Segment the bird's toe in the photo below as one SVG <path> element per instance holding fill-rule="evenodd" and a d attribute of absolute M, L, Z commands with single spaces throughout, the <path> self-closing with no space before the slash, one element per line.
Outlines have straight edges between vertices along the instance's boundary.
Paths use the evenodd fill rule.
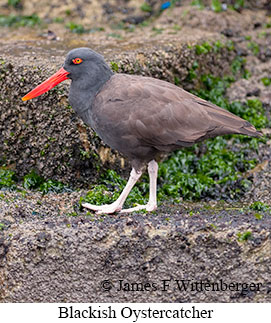
<path fill-rule="evenodd" d="M 89 204 L 90 203 L 83 203 L 82 206 L 91 210 L 95 211 L 97 215 L 98 214 L 110 214 L 118 212 L 121 210 L 121 206 L 118 205 L 113 203 L 108 205 L 101 205 L 101 206 Z"/>
<path fill-rule="evenodd" d="M 149 204 L 149 203 L 145 205 L 138 205 L 134 207 L 126 209 L 123 209 L 119 212 L 122 213 L 128 213 L 141 210 L 145 209 L 148 212 L 155 211 L 157 209 L 157 205 L 155 204 Z"/>
<path fill-rule="evenodd" d="M 97 211 L 96 210 L 96 214 L 111 214 L 119 212 L 121 209 L 121 208 L 109 205 L 103 205 L 105 206 L 101 209 Z"/>
<path fill-rule="evenodd" d="M 157 209 L 157 204 L 149 204 L 149 202 L 146 206 L 146 210 L 149 212 L 154 211 Z"/>
<path fill-rule="evenodd" d="M 102 206 L 90 204 L 91 203 L 82 203 L 82 207 L 87 208 L 94 211 L 99 211 L 102 207 Z"/>

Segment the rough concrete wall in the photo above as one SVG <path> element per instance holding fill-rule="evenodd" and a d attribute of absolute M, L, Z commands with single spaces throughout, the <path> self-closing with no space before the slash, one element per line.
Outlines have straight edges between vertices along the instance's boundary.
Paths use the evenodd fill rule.
<path fill-rule="evenodd" d="M 105 217 L 103 223 L 98 220 L 92 221 L 87 217 L 52 217 L 23 219 L 17 217 L 15 223 L 1 233 L 0 240 L 0 301 L 5 302 L 271 302 L 270 272 L 271 258 L 270 216 L 263 222 L 257 221 L 253 215 L 221 212 L 214 214 L 207 211 L 199 215 L 187 215 L 184 207 L 178 208 L 168 222 L 166 216 L 140 215 Z M 212 290 L 200 287 L 201 282 L 206 283 L 228 284 L 233 283 L 232 289 Z M 187 290 L 179 290 L 176 280 L 188 280 L 199 284 L 196 291 L 191 284 Z M 237 231 L 253 230 L 253 238 L 242 242 L 237 241 Z"/>

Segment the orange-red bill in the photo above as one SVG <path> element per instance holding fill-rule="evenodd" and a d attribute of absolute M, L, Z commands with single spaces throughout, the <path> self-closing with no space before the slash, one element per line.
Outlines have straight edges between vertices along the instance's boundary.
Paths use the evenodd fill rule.
<path fill-rule="evenodd" d="M 36 97 L 48 91 L 61 82 L 69 78 L 66 76 L 70 73 L 68 72 L 62 67 L 61 69 L 49 78 L 35 88 L 23 97 L 22 100 L 25 101 Z"/>

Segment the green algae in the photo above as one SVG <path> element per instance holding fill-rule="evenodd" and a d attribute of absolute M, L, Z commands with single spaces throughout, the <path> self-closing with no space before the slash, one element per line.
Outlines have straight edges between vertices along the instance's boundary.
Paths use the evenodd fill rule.
<path fill-rule="evenodd" d="M 34 14 L 32 15 L 25 16 L 15 15 L 0 15 L 0 26 L 13 27 L 33 27 L 37 25 L 40 25 L 42 22 L 41 18 L 38 15 Z"/>
<path fill-rule="evenodd" d="M 247 232 L 239 233 L 241 232 L 237 233 L 237 240 L 240 242 L 244 242 L 250 239 L 252 239 L 253 235 L 252 237 L 252 232 L 250 231 L 245 231 Z"/>
<path fill-rule="evenodd" d="M 11 189 L 15 187 L 15 181 L 16 177 L 15 176 L 15 172 L 11 170 L 7 169 L 3 168 L 0 168 L 0 189 L 3 188 L 11 188 Z"/>
<path fill-rule="evenodd" d="M 249 207 L 251 209 L 255 211 L 262 211 L 264 212 L 269 211 L 271 214 L 271 206 L 270 206 L 267 204 L 260 201 L 256 201 L 252 203 Z"/>
<path fill-rule="evenodd" d="M 68 186 L 63 183 L 59 181 L 53 180 L 52 179 L 46 180 L 35 171 L 33 170 L 27 174 L 20 180 L 17 178 L 15 172 L 4 167 L 0 167 L 0 189 L 6 189 L 22 191 L 21 186 L 25 189 L 33 190 L 37 190 L 45 194 L 52 192 L 57 193 L 66 192 L 71 190 Z"/>

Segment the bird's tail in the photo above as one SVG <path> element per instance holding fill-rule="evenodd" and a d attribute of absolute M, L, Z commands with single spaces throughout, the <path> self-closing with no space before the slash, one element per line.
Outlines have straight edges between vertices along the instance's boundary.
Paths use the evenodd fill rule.
<path fill-rule="evenodd" d="M 241 134 L 250 136 L 255 137 L 259 137 L 263 136 L 262 132 L 256 130 L 256 128 L 247 121 L 243 124 L 245 125 L 239 129 L 240 132 L 239 133 Z"/>
<path fill-rule="evenodd" d="M 263 134 L 255 128 L 252 124 L 236 115 L 226 110 L 216 106 L 216 109 L 213 108 L 213 106 L 209 106 L 209 110 L 208 113 L 214 125 L 214 129 L 210 131 L 210 138 L 218 135 L 235 134 L 239 134 L 246 135 L 254 137 L 261 137 Z"/>

